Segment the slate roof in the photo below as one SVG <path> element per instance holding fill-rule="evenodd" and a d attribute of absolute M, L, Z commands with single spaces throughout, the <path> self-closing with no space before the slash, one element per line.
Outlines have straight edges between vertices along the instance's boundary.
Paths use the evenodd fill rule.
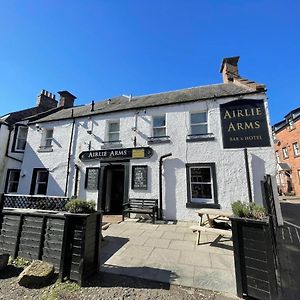
<path fill-rule="evenodd" d="M 277 132 L 283 129 L 288 126 L 289 126 L 289 119 L 291 119 L 294 121 L 296 121 L 300 119 L 300 107 L 297 108 L 291 111 L 286 115 L 284 116 L 284 120 L 282 120 L 276 123 L 272 126 L 272 130 L 275 132 Z"/>
<path fill-rule="evenodd" d="M 128 97 L 121 96 L 112 98 L 111 99 L 95 103 L 94 107 L 94 111 L 91 111 L 91 104 L 61 110 L 36 121 L 43 122 L 72 118 L 72 111 L 75 118 L 80 117 L 94 115 L 127 110 L 133 110 L 165 105 L 176 104 L 218 98 L 242 95 L 257 93 L 258 91 L 250 87 L 245 86 L 232 83 L 227 83 L 225 84 L 219 84 L 196 87 L 173 91 L 134 97 L 129 101 Z M 35 121 L 30 123 L 37 122 Z"/>

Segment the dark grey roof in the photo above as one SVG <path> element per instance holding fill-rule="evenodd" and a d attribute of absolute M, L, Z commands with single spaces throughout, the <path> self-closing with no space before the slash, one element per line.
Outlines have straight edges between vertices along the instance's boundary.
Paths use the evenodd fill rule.
<path fill-rule="evenodd" d="M 95 103 L 94 111 L 91 111 L 91 104 L 62 110 L 33 122 L 43 122 L 64 119 L 72 118 L 72 109 L 73 111 L 73 116 L 78 117 L 128 110 L 132 110 L 157 106 L 176 104 L 201 100 L 249 94 L 258 92 L 249 87 L 232 83 L 227 83 L 225 84 L 220 84 L 197 87 L 167 92 L 133 97 L 132 98 L 131 102 L 127 97 L 121 96 Z"/>
<path fill-rule="evenodd" d="M 282 120 L 278 122 L 272 126 L 272 130 L 275 132 L 277 132 L 283 129 L 289 125 L 289 120 L 291 119 L 294 121 L 296 121 L 300 119 L 300 107 L 294 109 L 284 116 L 284 120 Z"/>

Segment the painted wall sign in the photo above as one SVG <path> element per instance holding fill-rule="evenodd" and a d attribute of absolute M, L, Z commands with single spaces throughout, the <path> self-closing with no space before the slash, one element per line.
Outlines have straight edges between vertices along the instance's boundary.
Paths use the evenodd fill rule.
<path fill-rule="evenodd" d="M 100 150 L 86 151 L 82 152 L 79 156 L 79 158 L 83 161 L 93 160 L 97 160 L 128 159 L 136 159 L 149 158 L 151 157 L 153 153 L 153 149 L 149 147 L 144 147 L 142 148 L 128 148 Z"/>
<path fill-rule="evenodd" d="M 244 99 L 222 104 L 220 106 L 220 111 L 223 140 L 223 148 L 237 148 L 260 147 L 270 146 L 270 139 L 264 104 L 264 100 L 254 100 Z"/>
<path fill-rule="evenodd" d="M 146 166 L 132 166 L 132 189 L 147 189 L 147 179 L 148 167 Z"/>

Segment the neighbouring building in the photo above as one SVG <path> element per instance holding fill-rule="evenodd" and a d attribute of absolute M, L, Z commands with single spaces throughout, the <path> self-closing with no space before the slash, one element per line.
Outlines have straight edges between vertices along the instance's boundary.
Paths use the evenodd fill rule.
<path fill-rule="evenodd" d="M 17 191 L 20 177 L 25 175 L 20 173 L 27 141 L 28 123 L 36 118 L 40 118 L 63 109 L 63 107 L 57 107 L 58 101 L 55 100 L 55 95 L 44 90 L 43 89 L 37 98 L 36 106 L 26 109 L 14 112 L 7 113 L 6 115 L 0 117 L 0 189 L 0 193 L 16 193 Z"/>
<path fill-rule="evenodd" d="M 223 77 L 223 83 L 141 96 L 121 96 L 82 106 L 73 106 L 76 97 L 66 91 L 60 92 L 60 102 L 64 105 L 64 109 L 28 122 L 27 144 L 25 150 L 18 183 L 17 193 L 75 197 L 96 201 L 98 209 L 102 209 L 104 213 L 121 214 L 123 202 L 129 198 L 158 198 L 165 219 L 189 220 L 197 219 L 196 209 L 200 207 L 228 208 L 234 200 L 249 200 L 249 191 L 256 202 L 262 202 L 261 181 L 267 173 L 275 176 L 276 170 L 265 86 L 241 77 L 238 71 L 238 57 L 224 58 L 220 71 Z M 248 148 L 249 170 L 247 178 L 244 148 Z"/>
<path fill-rule="evenodd" d="M 275 154 L 277 163 L 277 180 L 278 190 L 280 194 L 289 195 L 300 195 L 300 125 L 300 108 L 296 108 L 287 114 L 282 121 L 279 122 L 272 126 L 274 143 Z"/>

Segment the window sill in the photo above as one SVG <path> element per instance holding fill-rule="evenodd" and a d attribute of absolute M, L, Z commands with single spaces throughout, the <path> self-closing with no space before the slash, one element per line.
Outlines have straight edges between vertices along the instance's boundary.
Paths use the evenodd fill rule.
<path fill-rule="evenodd" d="M 220 204 L 210 203 L 199 203 L 191 202 L 187 202 L 186 204 L 186 208 L 211 208 L 220 209 Z"/>
<path fill-rule="evenodd" d="M 164 136 L 160 137 L 148 137 L 148 144 L 155 144 L 166 143 L 170 143 L 171 141 L 169 136 Z"/>
<path fill-rule="evenodd" d="M 186 140 L 186 142 L 193 142 L 204 141 L 208 141 L 215 140 L 215 138 L 214 134 L 210 133 L 206 133 L 208 134 L 201 134 L 191 135 L 187 135 Z"/>
<path fill-rule="evenodd" d="M 294 155 L 294 158 L 296 158 L 300 157 L 300 154 L 296 155 Z"/>
<path fill-rule="evenodd" d="M 37 152 L 53 152 L 53 148 L 51 147 L 39 147 L 41 148 L 37 149 Z"/>
<path fill-rule="evenodd" d="M 121 141 L 104 141 L 102 147 L 101 145 L 101 149 L 105 150 L 106 149 L 110 149 L 121 148 L 123 147 Z"/>

